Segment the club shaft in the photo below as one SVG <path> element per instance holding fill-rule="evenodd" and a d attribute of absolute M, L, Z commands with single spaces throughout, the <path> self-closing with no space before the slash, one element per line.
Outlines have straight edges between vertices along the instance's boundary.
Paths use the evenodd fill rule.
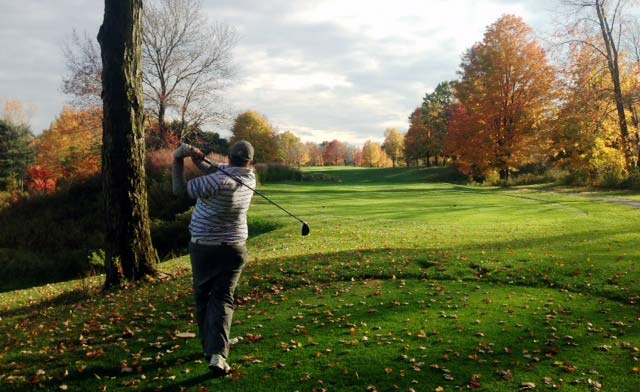
<path fill-rule="evenodd" d="M 257 194 L 275 206 L 300 222 L 305 224 L 305 222 L 270 199 L 265 195 L 250 186 L 246 184 L 237 177 L 231 174 L 210 161 L 206 158 L 204 158 L 203 161 L 208 164 L 216 168 L 220 171 L 240 184 L 246 187 L 251 190 L 256 194 Z"/>

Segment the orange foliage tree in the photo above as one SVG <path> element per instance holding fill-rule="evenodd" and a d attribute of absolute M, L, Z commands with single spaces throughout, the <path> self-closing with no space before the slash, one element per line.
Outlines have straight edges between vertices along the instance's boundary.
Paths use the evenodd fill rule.
<path fill-rule="evenodd" d="M 29 192 L 36 193 L 46 193 L 55 191 L 57 187 L 57 181 L 51 173 L 39 166 L 33 166 L 27 170 L 27 178 L 26 185 Z"/>
<path fill-rule="evenodd" d="M 71 182 L 101 174 L 101 166 L 102 109 L 89 109 L 81 110 L 65 108 L 55 121 L 40 137 L 37 143 L 37 156 L 35 165 L 39 167 L 59 181 Z"/>
<path fill-rule="evenodd" d="M 511 172 L 535 159 L 536 150 L 546 143 L 545 123 L 554 98 L 555 73 L 548 64 L 545 52 L 533 37 L 531 29 L 518 17 L 506 15 L 487 28 L 483 41 L 474 45 L 464 56 L 461 66 L 461 80 L 454 85 L 454 93 L 461 105 L 453 113 L 459 117 L 453 120 L 450 131 L 455 133 L 448 138 L 447 152 L 457 157 L 459 166 L 465 174 L 484 175 L 488 173 L 468 172 L 472 168 L 497 171 L 502 179 L 508 179 Z"/>
<path fill-rule="evenodd" d="M 333 140 L 326 145 L 323 156 L 323 160 L 325 165 L 340 165 L 344 164 L 345 158 L 345 144 L 337 140 Z"/>

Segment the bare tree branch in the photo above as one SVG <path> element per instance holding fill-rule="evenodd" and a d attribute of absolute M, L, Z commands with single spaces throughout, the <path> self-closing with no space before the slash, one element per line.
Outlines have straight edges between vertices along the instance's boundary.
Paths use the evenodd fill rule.
<path fill-rule="evenodd" d="M 101 78 L 102 68 L 102 63 L 96 40 L 89 37 L 86 33 L 81 37 L 75 29 L 64 44 L 62 49 L 68 74 L 63 79 L 61 88 L 62 92 L 71 96 L 73 104 L 79 107 L 87 108 L 101 106 L 102 104 L 101 94 L 102 90 L 102 82 Z"/>
<path fill-rule="evenodd" d="M 143 79 L 146 111 L 157 119 L 162 130 L 166 118 L 179 118 L 186 128 L 193 124 L 215 123 L 226 118 L 221 102 L 221 91 L 228 86 L 235 73 L 232 62 L 232 51 L 237 41 L 236 32 L 226 24 L 210 24 L 203 12 L 200 0 L 147 0 L 145 4 L 143 19 Z M 81 106 L 99 106 L 101 102 L 101 80 L 102 64 L 95 40 L 86 35 L 80 37 L 75 30 L 63 49 L 67 65 L 68 76 L 63 80 L 62 90 L 73 97 L 74 104 Z"/>

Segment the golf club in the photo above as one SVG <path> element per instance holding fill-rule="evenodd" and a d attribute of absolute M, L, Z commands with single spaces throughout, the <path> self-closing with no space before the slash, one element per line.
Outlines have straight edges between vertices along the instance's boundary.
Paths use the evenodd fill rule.
<path fill-rule="evenodd" d="M 216 168 L 226 175 L 234 180 L 240 184 L 246 187 L 266 200 L 286 213 L 297 220 L 302 223 L 301 236 L 307 236 L 310 232 L 310 228 L 308 224 L 270 199 L 265 195 L 253 188 L 243 183 L 240 179 L 226 171 L 210 161 L 206 157 L 202 159 L 206 163 Z"/>

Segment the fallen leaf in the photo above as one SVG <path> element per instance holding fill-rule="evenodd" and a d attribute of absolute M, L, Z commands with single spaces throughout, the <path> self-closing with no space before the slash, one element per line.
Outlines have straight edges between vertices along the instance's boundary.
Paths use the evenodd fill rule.
<path fill-rule="evenodd" d="M 520 384 L 518 391 L 521 392 L 534 390 L 536 389 L 536 385 L 534 383 L 530 382 L 525 382 Z"/>
<path fill-rule="evenodd" d="M 196 336 L 196 334 L 192 332 L 178 332 L 174 335 L 178 338 L 182 338 L 186 339 L 195 338 Z"/>

